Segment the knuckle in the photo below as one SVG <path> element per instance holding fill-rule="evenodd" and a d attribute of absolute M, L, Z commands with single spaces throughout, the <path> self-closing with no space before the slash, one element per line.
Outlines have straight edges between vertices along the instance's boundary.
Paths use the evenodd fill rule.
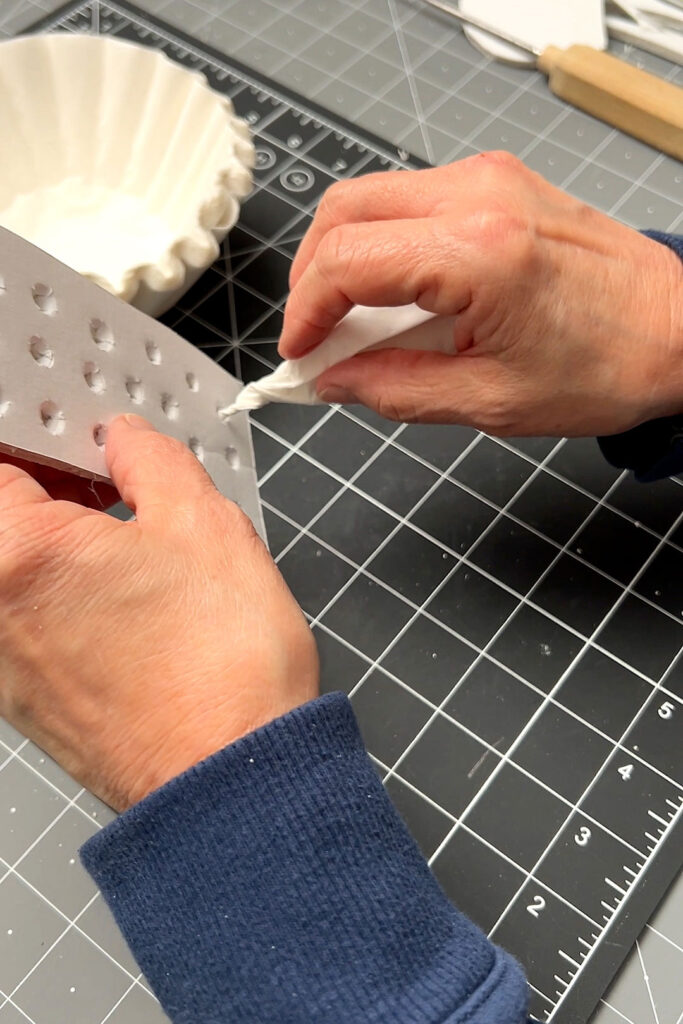
<path fill-rule="evenodd" d="M 376 410 L 380 416 L 390 421 L 416 422 L 417 418 L 417 411 L 414 405 L 409 402 L 399 404 L 393 395 L 380 393 L 376 399 Z"/>
<path fill-rule="evenodd" d="M 348 260 L 353 249 L 353 233 L 348 226 L 339 225 L 331 228 L 320 242 L 316 256 L 316 261 L 321 273 L 329 278 L 334 278 Z"/>
<path fill-rule="evenodd" d="M 343 218 L 348 207 L 351 194 L 357 186 L 357 181 L 351 180 L 341 180 L 333 184 L 325 191 L 319 206 L 319 211 L 322 216 L 331 220 L 335 221 Z"/>
<path fill-rule="evenodd" d="M 479 161 L 479 167 L 485 167 L 488 173 L 498 176 L 502 175 L 509 176 L 513 174 L 517 174 L 527 171 L 524 164 L 516 155 L 504 150 L 494 150 L 483 153 L 477 158 Z"/>

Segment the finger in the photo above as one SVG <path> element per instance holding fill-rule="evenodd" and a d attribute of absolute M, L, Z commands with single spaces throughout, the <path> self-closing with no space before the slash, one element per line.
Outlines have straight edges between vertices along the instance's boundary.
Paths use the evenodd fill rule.
<path fill-rule="evenodd" d="M 299 247 L 290 271 L 290 287 L 295 287 L 309 263 L 323 237 L 334 227 L 350 223 L 423 217 L 428 216 L 437 204 L 445 199 L 445 167 L 416 171 L 379 172 L 336 183 L 325 192 L 315 214 L 313 221 Z"/>
<path fill-rule="evenodd" d="M 278 352 L 285 358 L 297 358 L 318 345 L 354 304 L 373 306 L 398 306 L 414 302 L 434 313 L 455 314 L 465 309 L 470 301 L 473 259 L 466 259 L 472 248 L 471 243 L 457 239 L 453 230 L 439 220 L 432 218 L 423 220 L 380 222 L 346 225 L 332 229 L 320 243 L 313 258 L 287 302 Z"/>
<path fill-rule="evenodd" d="M 117 417 L 108 427 L 105 445 L 105 455 L 112 480 L 122 499 L 135 514 L 139 525 L 186 525 L 194 520 L 197 512 L 205 505 L 207 497 L 217 494 L 210 478 L 190 449 L 175 439 L 156 431 L 148 422 L 135 414 Z"/>
<path fill-rule="evenodd" d="M 345 404 L 360 403 L 374 410 L 385 418 L 402 422 L 451 423 L 479 427 L 487 421 L 486 405 L 500 387 L 500 371 L 491 359 L 486 357 L 451 356 L 432 352 L 388 349 L 381 351 L 362 353 L 325 371 L 317 381 L 317 392 L 322 401 Z"/>
<path fill-rule="evenodd" d="M 119 500 L 119 495 L 113 487 L 105 483 L 78 476 L 74 473 L 11 456 L 0 456 L 0 461 L 5 464 L 13 465 L 23 470 L 45 489 L 49 496 L 56 500 L 75 502 L 85 507 L 101 510 L 109 508 Z"/>

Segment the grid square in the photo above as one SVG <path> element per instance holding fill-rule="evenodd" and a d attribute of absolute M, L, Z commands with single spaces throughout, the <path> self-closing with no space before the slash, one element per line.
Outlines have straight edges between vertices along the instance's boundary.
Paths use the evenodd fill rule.
<path fill-rule="evenodd" d="M 580 639 L 530 606 L 524 604 L 515 614 L 490 649 L 490 655 L 541 689 L 548 692 L 580 651 L 582 644 Z"/>
<path fill-rule="evenodd" d="M 661 155 L 658 151 L 634 138 L 626 136 L 620 132 L 616 132 L 611 140 L 600 151 L 598 158 L 599 162 L 609 168 L 618 172 L 627 171 L 631 181 L 639 178 L 646 172 Z"/>
<path fill-rule="evenodd" d="M 550 840 L 555 835 L 567 813 L 567 805 L 511 764 L 504 764 L 463 820 L 473 830 L 521 867 L 531 869 Z"/>
<path fill-rule="evenodd" d="M 476 446 L 454 469 L 451 474 L 454 479 L 501 507 L 509 501 L 533 472 L 533 465 L 513 452 L 488 438 L 484 437 Z"/>
<path fill-rule="evenodd" d="M 331 506 L 315 523 L 312 529 L 315 534 L 356 563 L 363 564 L 394 529 L 398 526 L 398 521 L 382 509 L 354 491 L 348 489 L 343 491 Z"/>
<path fill-rule="evenodd" d="M 568 186 L 569 192 L 590 205 L 600 208 L 612 208 L 618 205 L 630 188 L 632 183 L 622 176 L 614 173 L 594 164 L 589 164 L 581 170 Z"/>
<path fill-rule="evenodd" d="M 641 484 L 628 474 L 618 485 L 610 495 L 608 501 L 610 505 L 653 530 L 661 536 L 667 532 L 681 514 L 681 492 L 680 485 L 669 479 L 661 480 L 651 484 Z"/>
<path fill-rule="evenodd" d="M 498 763 L 499 756 L 439 713 L 433 720 L 401 761 L 397 769 L 398 774 L 428 796 L 452 815 L 459 815 L 483 785 Z"/>
<path fill-rule="evenodd" d="M 458 425 L 444 424 L 410 424 L 401 431 L 396 440 L 401 446 L 416 454 L 440 471 L 445 471 L 476 438 L 478 434 L 474 429 Z"/>
<path fill-rule="evenodd" d="M 683 718 L 683 702 L 674 698 L 664 699 L 664 695 L 659 695 L 643 710 L 624 741 L 624 745 L 636 752 L 652 766 L 678 782 L 683 782 L 680 753 L 681 745 L 681 722 Z"/>
<path fill-rule="evenodd" d="M 618 741 L 652 691 L 651 685 L 608 656 L 589 646 L 575 665 L 555 695 L 556 701 L 614 739 Z"/>
<path fill-rule="evenodd" d="M 441 626 L 420 613 L 408 627 L 406 631 L 382 659 L 381 665 L 434 704 L 439 704 L 450 692 L 475 658 L 475 651 Z"/>
<path fill-rule="evenodd" d="M 269 247 L 240 268 L 237 277 L 238 281 L 263 297 L 270 302 L 278 304 L 286 297 L 289 286 L 289 273 L 292 260 Z"/>
<path fill-rule="evenodd" d="M 622 592 L 619 587 L 581 562 L 569 555 L 562 555 L 545 577 L 533 591 L 531 599 L 542 608 L 588 637 L 593 633 L 617 601 Z"/>
<path fill-rule="evenodd" d="M 313 631 L 320 660 L 320 685 L 322 693 L 341 691 L 348 694 L 368 669 L 369 663 L 359 655 L 326 630 L 316 626 Z"/>
<path fill-rule="evenodd" d="M 615 898 L 615 890 L 606 882 L 606 877 L 625 890 L 631 882 L 624 870 L 624 864 L 633 863 L 633 853 L 624 844 L 578 812 L 572 815 L 535 872 L 536 877 L 597 923 L 604 919 L 605 911 L 601 901 L 611 904 Z M 572 870 L 567 870 L 568 864 L 572 864 Z"/>
<path fill-rule="evenodd" d="M 517 605 L 517 599 L 474 569 L 464 566 L 457 570 L 427 606 L 428 612 L 449 627 L 481 647 L 488 643 Z"/>
<path fill-rule="evenodd" d="M 33 1020 L 50 1020 L 52 1024 L 72 1024 L 76 1020 L 101 1020 L 130 986 L 130 977 L 77 931 L 69 930 L 19 988 L 13 998 L 15 1003 L 29 1014 Z"/>
<path fill-rule="evenodd" d="M 433 863 L 432 870 L 452 902 L 486 932 L 491 929 L 524 880 L 523 873 L 469 831 L 462 827 L 457 829 Z"/>
<path fill-rule="evenodd" d="M 247 229 L 265 239 L 277 234 L 287 225 L 295 221 L 300 215 L 300 210 L 292 204 L 284 200 L 282 196 L 274 194 L 265 189 L 261 189 L 248 198 L 241 207 L 240 214 L 239 226 Z M 269 146 L 270 151 L 275 152 L 275 147 Z"/>
<path fill-rule="evenodd" d="M 647 186 L 665 194 L 675 199 L 680 193 L 683 182 L 683 175 L 678 162 L 665 160 L 657 164 L 646 177 L 644 182 Z"/>
<path fill-rule="evenodd" d="M 607 508 L 603 507 L 598 509 L 571 544 L 572 550 L 582 558 L 624 584 L 628 584 L 650 555 L 656 546 L 657 538 L 644 530 L 636 528 L 631 521 Z"/>
<path fill-rule="evenodd" d="M 502 753 L 506 751 L 540 705 L 542 698 L 538 693 L 484 656 L 472 669 L 445 706 L 445 712 L 476 735 Z"/>
<path fill-rule="evenodd" d="M 410 522 L 455 552 L 466 552 L 497 515 L 496 510 L 454 483 L 445 478 L 438 486 L 410 517 Z"/>
<path fill-rule="evenodd" d="M 683 553 L 667 544 L 661 549 L 636 583 L 634 589 L 643 596 L 680 619 L 683 614 Z"/>
<path fill-rule="evenodd" d="M 563 936 L 563 951 L 576 962 L 580 962 L 582 952 L 581 939 L 590 946 L 594 925 L 531 878 L 525 885 L 493 934 L 494 940 L 510 951 L 524 963 L 530 983 L 555 1003 L 561 987 L 556 978 L 558 969 L 557 936 Z M 569 980 L 570 965 L 567 963 L 564 980 Z"/>
<path fill-rule="evenodd" d="M 645 223 L 651 228 L 666 231 L 670 230 L 680 215 L 681 211 L 680 201 L 672 200 L 664 197 L 641 186 L 624 200 L 616 212 L 620 220 L 637 227 Z"/>
<path fill-rule="evenodd" d="M 328 627 L 372 659 L 377 659 L 413 614 L 410 606 L 361 573 L 348 587 L 325 614 L 321 621 Z"/>
<path fill-rule="evenodd" d="M 317 422 L 328 413 L 324 406 L 314 406 L 296 405 L 288 403 L 271 403 L 262 408 L 250 413 L 250 417 L 266 426 L 274 433 L 293 444 L 300 440 L 302 436 L 314 427 Z M 268 372 L 268 368 L 264 366 L 263 373 Z"/>
<path fill-rule="evenodd" d="M 401 515 L 406 515 L 438 479 L 436 473 L 392 446 L 383 451 L 363 473 L 356 480 L 356 486 L 370 495 L 387 507 Z"/>
<path fill-rule="evenodd" d="M 44 951 L 65 930 L 66 921 L 36 893 L 31 890 L 21 879 L 14 875 L 9 875 L 0 886 L 0 987 L 6 993 L 12 992 L 38 960 Z"/>
<path fill-rule="evenodd" d="M 603 123 L 578 110 L 567 110 L 564 117 L 554 127 L 552 135 L 554 141 L 583 157 L 587 157 L 597 146 L 605 141 L 605 129 Z"/>
<path fill-rule="evenodd" d="M 264 505 L 263 510 L 264 519 L 268 541 L 268 547 L 272 556 L 276 559 L 287 545 L 292 541 L 299 531 L 293 526 L 287 522 L 279 515 Z"/>
<path fill-rule="evenodd" d="M 642 672 L 656 682 L 673 660 L 680 648 L 682 635 L 682 626 L 671 618 L 644 602 L 634 595 L 628 594 L 597 636 L 595 642 Z"/>
<path fill-rule="evenodd" d="M 512 91 L 510 83 L 487 69 L 483 69 L 468 78 L 458 89 L 458 95 L 483 107 L 491 113 L 496 113 L 501 106 L 509 97 Z"/>
<path fill-rule="evenodd" d="M 98 895 L 78 918 L 78 927 L 95 943 L 111 956 L 122 967 L 135 977 L 139 972 L 139 968 L 112 914 L 102 896 Z"/>
<path fill-rule="evenodd" d="M 39 747 L 33 743 L 27 743 L 21 751 L 20 758 L 32 767 L 45 779 L 69 799 L 77 795 L 83 789 L 82 785 L 78 782 Z"/>
<path fill-rule="evenodd" d="M 585 725 L 555 705 L 551 704 L 543 709 L 515 750 L 513 756 L 514 762 L 556 792 L 572 801 L 577 800 L 593 777 L 608 757 L 612 749 L 611 744 Z"/>
<path fill-rule="evenodd" d="M 553 185 L 561 187 L 566 179 L 577 170 L 581 163 L 581 158 L 556 145 L 547 139 L 543 139 L 524 156 L 524 162 L 530 169 L 539 173 Z"/>
<path fill-rule="evenodd" d="M 656 825 L 646 811 L 650 809 L 661 815 L 668 814 L 669 808 L 666 801 L 680 802 L 680 790 L 639 761 L 632 761 L 624 750 L 616 750 L 577 809 L 584 811 L 617 836 L 646 855 L 652 844 L 645 834 Z"/>
<path fill-rule="evenodd" d="M 459 80 L 472 71 L 472 63 L 464 58 L 449 54 L 442 49 L 431 53 L 419 64 L 418 77 L 439 87 L 441 95 L 452 93 L 455 89 Z M 480 109 L 478 117 L 483 116 Z"/>
<path fill-rule="evenodd" d="M 394 775 L 386 782 L 386 789 L 392 801 L 420 848 L 425 858 L 429 858 L 437 848 L 451 828 L 452 822 L 445 814 Z"/>
<path fill-rule="evenodd" d="M 367 566 L 368 573 L 376 576 L 395 590 L 419 605 L 423 604 L 433 593 L 456 563 L 454 556 L 445 551 L 408 527 L 401 527 Z"/>
<path fill-rule="evenodd" d="M 536 476 L 509 508 L 510 513 L 549 538 L 561 544 L 565 544 L 595 507 L 594 501 L 568 485 L 544 472 Z"/>
<path fill-rule="evenodd" d="M 480 107 L 460 98 L 456 94 L 448 97 L 445 102 L 430 111 L 427 123 L 430 131 L 434 128 L 441 130 L 456 141 L 463 141 L 477 131 L 489 117 L 488 113 Z M 456 63 L 458 58 L 448 58 Z M 420 68 L 421 75 L 424 64 Z"/>
<path fill-rule="evenodd" d="M 340 483 L 308 461 L 294 454 L 261 486 L 262 497 L 272 505 L 290 518 L 303 525 L 307 524 L 340 489 Z"/>
<path fill-rule="evenodd" d="M 66 800 L 34 772 L 17 759 L 13 759 L 0 771 L 0 855 L 8 864 L 12 865 L 53 821 L 66 805 Z"/>
<path fill-rule="evenodd" d="M 312 616 L 318 615 L 356 571 L 350 564 L 344 561 L 309 537 L 302 535 L 279 561 L 278 565 L 292 593 L 303 610 Z"/>
<path fill-rule="evenodd" d="M 324 465 L 340 475 L 349 477 L 356 473 L 374 453 L 382 442 L 379 437 L 342 413 L 336 412 L 302 445 L 302 450 Z"/>
<path fill-rule="evenodd" d="M 536 95 L 530 91 L 525 91 L 505 107 L 505 117 L 527 129 L 536 135 L 543 134 L 548 128 L 565 110 L 564 106 L 557 100 Z"/>
<path fill-rule="evenodd" d="M 377 95 L 385 90 L 400 74 L 395 67 L 374 54 L 364 54 L 353 64 L 342 71 L 342 78 L 357 87 L 362 89 L 369 95 Z"/>
<path fill-rule="evenodd" d="M 359 45 L 365 50 L 388 33 L 386 23 L 368 14 L 359 11 L 355 11 L 335 26 L 334 32 L 337 37 L 347 40 L 352 44 Z"/>
<path fill-rule="evenodd" d="M 352 697 L 352 704 L 368 751 L 386 765 L 391 767 L 424 725 L 431 714 L 431 709 L 377 668 L 364 681 Z"/>
<path fill-rule="evenodd" d="M 252 439 L 254 450 L 255 461 L 259 477 L 262 477 L 277 462 L 287 454 L 287 448 L 279 442 L 263 431 L 258 429 L 252 429 Z"/>
<path fill-rule="evenodd" d="M 535 584 L 557 555 L 557 549 L 549 543 L 503 514 L 469 554 L 470 560 L 479 567 L 502 581 L 514 590 L 523 595 Z"/>
<path fill-rule="evenodd" d="M 15 870 L 68 917 L 72 918 L 78 914 L 93 897 L 97 890 L 95 884 L 80 863 L 75 851 L 98 830 L 96 825 L 74 808 L 68 808 L 65 812 L 46 834 L 20 862 Z"/>
<path fill-rule="evenodd" d="M 550 460 L 549 468 L 601 499 L 621 474 L 622 470 L 612 467 L 603 456 L 598 444 L 594 438 L 569 439 Z"/>

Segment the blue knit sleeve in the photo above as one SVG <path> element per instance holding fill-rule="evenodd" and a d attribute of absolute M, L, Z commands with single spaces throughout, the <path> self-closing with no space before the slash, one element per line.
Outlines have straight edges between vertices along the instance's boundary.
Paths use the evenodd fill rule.
<path fill-rule="evenodd" d="M 651 420 L 622 433 L 598 438 L 599 445 L 606 459 L 615 467 L 631 469 L 640 482 L 651 482 L 683 472 L 683 409 L 681 415 Z M 683 261 L 683 236 L 667 234 L 653 229 L 641 232 L 653 240 L 670 247 Z"/>
<path fill-rule="evenodd" d="M 339 693 L 310 702 L 229 746 L 148 796 L 87 842 L 80 852 L 84 863 L 103 893 L 130 947 L 172 1022 L 181 1024 L 524 1024 L 528 990 L 519 964 L 495 946 L 447 900 L 387 796 L 366 753 L 348 699 Z"/>

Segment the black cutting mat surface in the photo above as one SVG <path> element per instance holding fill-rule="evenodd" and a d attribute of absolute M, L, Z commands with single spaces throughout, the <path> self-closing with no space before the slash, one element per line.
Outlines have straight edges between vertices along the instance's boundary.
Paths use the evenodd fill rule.
<path fill-rule="evenodd" d="M 253 415 L 255 449 L 271 550 L 313 626 L 323 662 L 323 689 L 349 693 L 377 768 L 448 894 L 496 940 L 517 954 L 528 971 L 535 1015 L 558 1024 L 585 1021 L 680 864 L 683 793 L 683 664 L 682 649 L 683 489 L 678 479 L 643 487 L 604 464 L 594 441 L 497 440 L 460 427 L 398 426 L 363 410 L 270 406 Z M 199 68 L 254 127 L 258 156 L 254 188 L 220 258 L 164 321 L 247 382 L 273 368 L 290 261 L 324 189 L 337 178 L 419 163 L 386 145 L 125 4 L 101 4 L 98 8 L 98 30 L 156 47 L 190 67 Z M 91 30 L 92 10 L 75 4 L 58 27 Z"/>

